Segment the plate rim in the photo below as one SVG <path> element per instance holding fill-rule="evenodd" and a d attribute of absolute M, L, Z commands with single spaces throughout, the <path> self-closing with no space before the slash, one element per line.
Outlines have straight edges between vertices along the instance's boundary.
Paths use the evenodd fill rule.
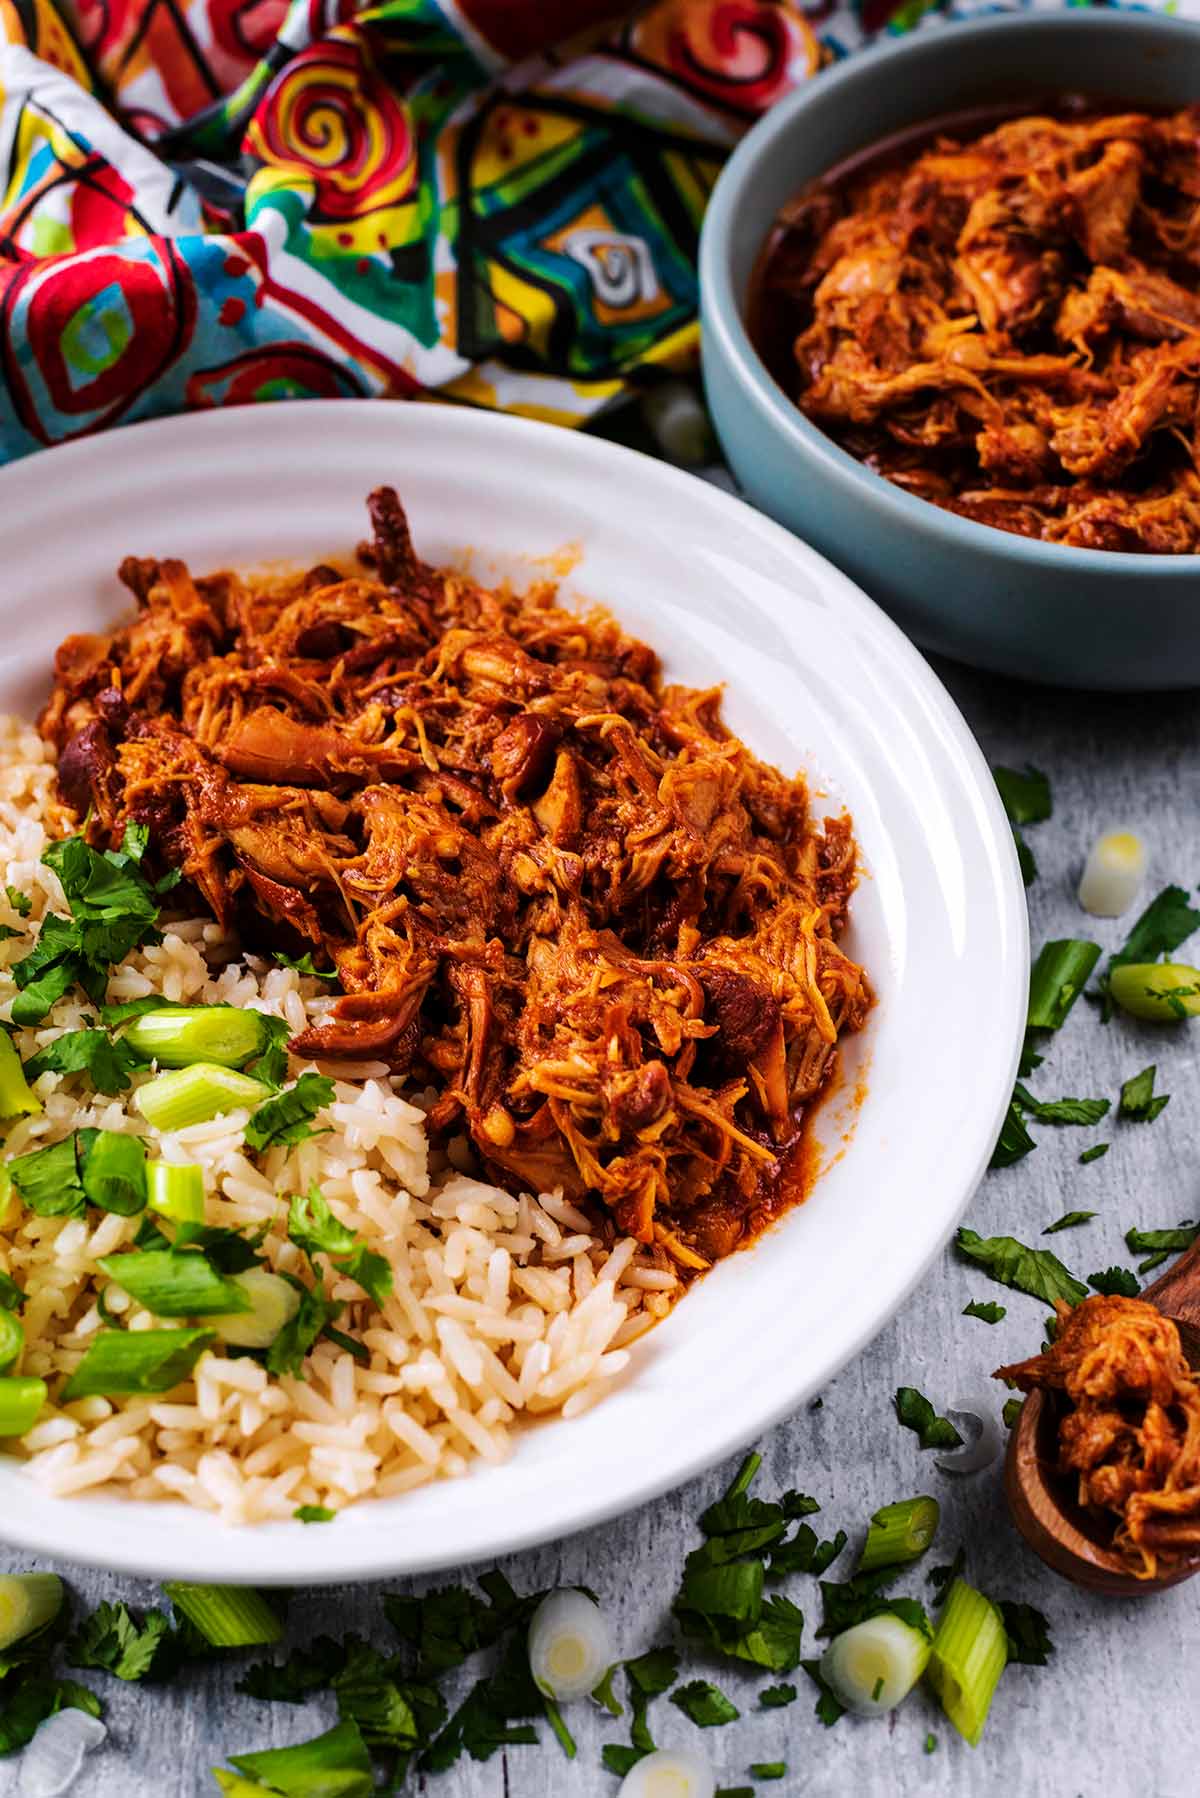
<path fill-rule="evenodd" d="M 577 1498 L 555 1519 L 504 1518 L 488 1545 L 460 1552 L 444 1545 L 426 1550 L 397 1533 L 403 1549 L 388 1553 L 377 1532 L 356 1536 L 348 1519 L 341 1531 L 305 1532 L 304 1580 L 308 1586 L 416 1575 L 501 1557 L 605 1523 L 693 1479 L 798 1410 L 812 1392 L 829 1381 L 888 1324 L 938 1258 L 979 1185 L 1011 1095 L 1024 1030 L 1029 921 L 1012 835 L 984 755 L 952 696 L 930 665 L 899 628 L 855 583 L 801 539 L 735 495 L 644 453 L 542 421 L 412 400 L 402 410 L 412 424 L 423 413 L 469 438 L 483 430 L 491 452 L 505 433 L 517 441 L 556 443 L 560 454 L 622 469 L 644 483 L 659 483 L 729 522 L 731 541 L 748 529 L 783 556 L 818 572 L 824 591 L 833 590 L 904 672 L 906 692 L 919 695 L 948 737 L 964 783 L 972 792 L 982 838 L 995 852 L 991 887 L 1011 958 L 1000 1033 L 1008 1040 L 1008 1073 L 992 1099 L 985 1141 L 982 1107 L 974 1169 L 956 1197 L 948 1232 L 938 1234 L 882 1305 L 875 1301 L 836 1349 L 768 1399 L 748 1395 L 746 1408 L 709 1431 L 695 1449 L 674 1453 L 667 1467 L 637 1473 L 609 1496 Z M 228 1527 L 214 1537 L 198 1530 L 199 1549 L 188 1546 L 186 1529 L 167 1560 L 155 1549 L 139 1552 L 134 1531 L 113 1540 L 82 1541 L 98 1508 L 84 1497 L 59 1500 L 48 1500 L 0 1523 L 0 1539 L 13 1548 L 141 1577 L 173 1576 L 287 1585 L 295 1581 L 295 1567 L 268 1563 L 305 1526 L 291 1521 Z M 63 445 L 37 455 L 0 468 L 0 505 L 26 481 L 40 485 L 49 468 L 88 462 L 112 449 L 134 460 L 181 435 L 226 448 L 231 423 L 222 410 L 153 420 Z M 281 401 L 239 410 L 284 435 L 300 420 L 310 429 L 309 401 Z M 326 414 L 328 450 L 338 430 L 353 434 L 360 417 L 378 429 L 380 401 L 338 399 L 339 421 Z M 212 1526 L 213 1518 L 169 1501 L 145 1506 L 160 1516 L 171 1506 L 181 1520 Z M 252 1566 L 256 1543 L 267 1549 L 266 1566 Z"/>

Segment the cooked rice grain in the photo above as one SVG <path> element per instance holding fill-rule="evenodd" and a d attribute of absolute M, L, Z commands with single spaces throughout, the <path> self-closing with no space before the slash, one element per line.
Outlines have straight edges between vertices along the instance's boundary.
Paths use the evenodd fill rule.
<path fill-rule="evenodd" d="M 4 1445 L 51 1494 L 106 1491 L 141 1500 L 179 1499 L 236 1524 L 289 1517 L 299 1505 L 341 1506 L 370 1495 L 393 1496 L 511 1454 L 522 1416 L 576 1415 L 601 1396 L 629 1361 L 625 1349 L 666 1310 L 679 1284 L 663 1253 L 614 1236 L 558 1194 L 516 1198 L 477 1179 L 461 1138 L 443 1156 L 430 1155 L 420 1093 L 403 1094 L 382 1063 L 323 1065 L 336 1083 L 334 1101 L 318 1119 L 328 1133 L 254 1159 L 243 1145 L 244 1111 L 173 1133 L 155 1133 L 132 1108 L 132 1091 L 112 1100 L 93 1092 L 85 1076 L 46 1073 L 35 1084 L 45 1111 L 10 1128 L 5 1153 L 23 1154 L 89 1125 L 141 1135 L 150 1156 L 205 1169 L 209 1225 L 268 1227 L 262 1254 L 279 1271 L 300 1275 L 305 1260 L 286 1235 L 288 1197 L 315 1180 L 338 1217 L 392 1265 L 395 1292 L 380 1312 L 347 1280 L 329 1279 L 330 1290 L 349 1304 L 338 1325 L 364 1345 L 369 1362 L 320 1341 L 305 1365 L 306 1379 L 272 1378 L 255 1361 L 210 1352 L 172 1393 L 120 1400 L 85 1399 L 62 1409 L 51 1403 L 24 1439 Z M 90 1210 L 85 1219 L 39 1218 L 14 1201 L 0 1227 L 0 1267 L 26 1289 L 24 1372 L 45 1377 L 55 1393 L 103 1324 L 96 1300 L 107 1281 L 97 1262 L 132 1241 L 140 1221 Z M 319 981 L 245 957 L 211 920 L 170 921 L 161 944 L 134 953 L 111 972 L 109 1001 L 155 994 L 189 1003 L 231 1003 L 285 1018 L 295 1031 L 320 1017 L 330 1002 Z M 18 720 L 0 718 L 0 883 L 31 895 L 32 915 L 23 920 L 0 889 L 0 920 L 19 934 L 0 943 L 0 1018 L 16 990 L 7 969 L 29 951 L 29 933 L 47 911 L 67 911 L 57 879 L 39 858 L 58 826 L 50 756 L 36 733 Z M 86 1001 L 68 994 L 41 1025 L 14 1034 L 22 1059 L 85 1022 Z M 106 1305 L 133 1329 L 154 1328 L 158 1321 L 108 1282 Z"/>

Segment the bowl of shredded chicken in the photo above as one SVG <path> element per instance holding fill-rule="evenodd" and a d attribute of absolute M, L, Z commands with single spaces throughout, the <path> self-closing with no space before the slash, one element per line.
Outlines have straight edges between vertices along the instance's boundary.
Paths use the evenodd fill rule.
<path fill-rule="evenodd" d="M 1182 21 L 1094 15 L 996 18 L 874 52 L 817 80 L 755 130 L 724 172 L 706 228 L 706 385 L 725 451 L 754 498 L 853 572 L 924 643 L 989 667 L 1058 684 L 1117 687 L 1187 685 L 1200 676 L 1200 637 L 1187 606 L 1200 564 L 1200 310 L 1195 293 L 1200 222 L 1200 101 L 1192 75 L 1200 32 Z"/>

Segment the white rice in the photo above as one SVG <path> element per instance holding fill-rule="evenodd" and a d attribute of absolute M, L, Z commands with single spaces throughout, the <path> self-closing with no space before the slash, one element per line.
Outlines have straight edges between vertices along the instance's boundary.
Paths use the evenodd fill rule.
<path fill-rule="evenodd" d="M 82 1075 L 43 1074 L 34 1087 L 45 1111 L 10 1127 L 4 1153 L 20 1155 L 90 1125 L 145 1137 L 149 1157 L 199 1164 L 206 1174 L 208 1224 L 268 1229 L 261 1253 L 279 1271 L 303 1275 L 305 1258 L 286 1236 L 288 1198 L 316 1181 L 338 1218 L 389 1261 L 394 1293 L 379 1311 L 354 1283 L 331 1273 L 326 1287 L 348 1306 L 337 1326 L 364 1345 L 367 1363 L 325 1339 L 306 1360 L 303 1379 L 272 1377 L 256 1361 L 206 1351 L 189 1378 L 168 1394 L 47 1405 L 26 1437 L 3 1444 L 53 1494 L 105 1491 L 138 1500 L 184 1500 L 235 1524 L 289 1517 L 301 1505 L 341 1506 L 370 1495 L 393 1495 L 510 1455 L 523 1417 L 576 1414 L 599 1398 L 628 1364 L 627 1347 L 669 1310 L 679 1284 L 664 1253 L 615 1236 L 559 1194 L 513 1196 L 477 1179 L 465 1138 L 431 1156 L 420 1101 L 381 1063 L 320 1065 L 336 1082 L 334 1102 L 315 1120 L 328 1133 L 255 1157 L 243 1144 L 244 1110 L 172 1134 L 152 1131 L 132 1108 L 133 1091 L 107 1099 Z M 133 1331 L 161 1324 L 107 1280 L 97 1262 L 133 1239 L 141 1220 L 92 1210 L 83 1218 L 38 1218 L 14 1197 L 0 1226 L 0 1267 L 25 1288 L 23 1373 L 46 1378 L 53 1398 L 103 1324 L 97 1296 Z M 109 1002 L 155 993 L 185 1002 L 230 1003 L 286 1018 L 295 1031 L 321 1016 L 330 1001 L 320 982 L 246 956 L 208 919 L 168 922 L 162 943 L 136 952 L 111 971 Z M 29 951 L 31 929 L 47 911 L 67 912 L 57 878 L 39 859 L 56 825 L 51 754 L 29 725 L 0 716 L 0 882 L 32 897 L 32 916 L 22 920 L 0 889 L 0 921 L 21 933 L 0 943 L 0 1018 L 6 1018 L 15 988 L 7 969 Z M 14 1041 L 23 1060 L 93 1015 L 84 996 L 72 992 L 39 1025 L 17 1031 Z"/>

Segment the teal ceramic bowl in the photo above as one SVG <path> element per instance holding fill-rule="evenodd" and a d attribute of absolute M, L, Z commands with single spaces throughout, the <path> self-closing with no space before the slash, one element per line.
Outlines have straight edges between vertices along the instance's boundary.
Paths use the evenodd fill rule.
<path fill-rule="evenodd" d="M 1057 93 L 1094 94 L 1128 106 L 1175 107 L 1200 99 L 1200 25 L 1147 14 L 1071 10 L 1060 14 L 1010 14 L 923 31 L 840 63 L 775 108 L 743 140 L 716 183 L 704 225 L 700 256 L 703 372 L 710 411 L 730 466 L 748 498 L 829 557 L 888 609 L 907 632 L 926 648 L 987 669 L 1057 685 L 1109 690 L 1182 688 L 1200 684 L 1200 555 L 1171 557 L 1083 550 L 1029 540 L 957 517 L 904 492 L 853 459 L 803 416 L 773 380 L 751 343 L 743 321 L 750 274 L 780 205 L 843 158 L 891 133 L 957 109 L 1028 96 L 1031 108 Z"/>

